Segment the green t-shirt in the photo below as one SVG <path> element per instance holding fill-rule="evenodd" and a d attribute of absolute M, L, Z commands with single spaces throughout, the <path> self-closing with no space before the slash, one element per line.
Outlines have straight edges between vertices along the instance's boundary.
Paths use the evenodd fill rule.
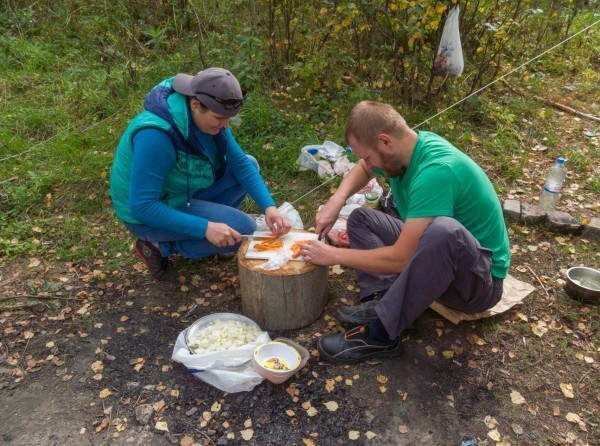
<path fill-rule="evenodd" d="M 471 159 L 443 138 L 431 132 L 419 132 L 417 142 L 408 167 L 403 176 L 389 179 L 393 194 L 401 219 L 444 216 L 452 217 L 462 224 L 479 242 L 481 246 L 492 251 L 492 275 L 498 278 L 505 278 L 510 264 L 510 251 L 508 237 L 500 202 L 490 181 L 481 168 Z"/>

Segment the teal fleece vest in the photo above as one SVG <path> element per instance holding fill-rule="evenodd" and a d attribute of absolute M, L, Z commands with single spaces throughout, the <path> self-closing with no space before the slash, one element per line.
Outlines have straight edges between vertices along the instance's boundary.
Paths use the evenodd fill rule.
<path fill-rule="evenodd" d="M 161 194 L 160 200 L 170 207 L 178 208 L 186 203 L 198 191 L 210 186 L 225 173 L 226 138 L 221 134 L 214 136 L 217 153 L 215 165 L 211 164 L 193 130 L 194 124 L 189 114 L 186 98 L 172 89 L 172 77 L 160 83 L 147 95 L 144 105 L 145 110 L 134 118 L 127 128 L 118 145 L 110 179 L 110 190 L 115 212 L 118 218 L 128 223 L 142 224 L 131 216 L 129 203 L 130 175 L 133 156 L 133 138 L 138 131 L 149 128 L 159 129 L 167 133 L 173 142 L 176 152 L 176 164 L 166 177 Z"/>

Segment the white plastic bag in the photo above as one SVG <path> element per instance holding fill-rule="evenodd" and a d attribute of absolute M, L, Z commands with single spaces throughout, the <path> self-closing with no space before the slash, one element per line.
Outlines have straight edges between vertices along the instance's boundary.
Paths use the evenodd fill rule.
<path fill-rule="evenodd" d="M 321 178 L 334 175 L 335 173 L 332 164 L 339 160 L 344 153 L 344 149 L 340 146 L 330 141 L 326 141 L 321 145 L 311 145 L 303 147 L 297 160 L 296 159 L 296 164 L 300 165 L 299 171 L 313 170 L 318 173 Z"/>
<path fill-rule="evenodd" d="M 280 206 L 278 207 L 278 211 L 289 221 L 293 228 L 298 229 L 304 229 L 303 223 L 301 218 L 297 210 L 289 203 L 285 202 Z M 264 214 L 262 214 L 255 219 L 257 226 L 257 231 L 268 231 L 269 229 L 266 223 Z"/>
<path fill-rule="evenodd" d="M 255 342 L 249 343 L 244 346 L 225 351 L 205 354 L 192 354 L 185 342 L 185 330 L 178 335 L 173 351 L 172 359 L 183 364 L 194 376 L 219 389 L 231 393 L 249 391 L 262 382 L 264 378 L 255 371 L 251 362 L 254 351 L 257 346 L 271 340 L 266 331 L 261 333 Z"/>
<path fill-rule="evenodd" d="M 434 74 L 442 76 L 455 77 L 461 76 L 464 66 L 463 54 L 462 50 L 459 27 L 459 7 L 458 5 L 449 12 L 444 26 L 440 43 L 433 67 Z"/>

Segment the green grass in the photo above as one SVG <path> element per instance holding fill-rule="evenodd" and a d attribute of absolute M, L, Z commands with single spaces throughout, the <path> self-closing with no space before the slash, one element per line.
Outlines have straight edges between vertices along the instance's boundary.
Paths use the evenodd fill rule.
<path fill-rule="evenodd" d="M 47 255 L 62 260 L 76 261 L 102 254 L 117 267 L 126 260 L 115 255 L 126 250 L 131 239 L 113 215 L 108 192 L 108 178 L 116 145 L 129 120 L 141 110 L 143 96 L 159 81 L 180 71 L 192 73 L 200 69 L 198 42 L 202 42 L 201 54 L 208 65 L 225 66 L 235 71 L 243 85 L 251 90 L 234 133 L 243 148 L 258 159 L 264 177 L 277 203 L 293 202 L 308 228 L 314 223 L 315 210 L 326 201 L 339 178 L 306 197 L 295 201 L 323 181 L 312 172 L 299 172 L 295 161 L 302 146 L 330 140 L 342 145 L 345 118 L 352 106 L 362 99 L 382 99 L 395 104 L 410 124 L 415 126 L 449 104 L 452 97 L 461 97 L 452 87 L 435 109 L 401 104 L 393 88 L 374 88 L 366 82 L 340 83 L 338 78 L 316 85 L 276 85 L 269 77 L 268 46 L 256 33 L 227 21 L 227 14 L 239 14 L 243 7 L 239 4 L 226 5 L 212 23 L 192 32 L 196 17 L 188 4 L 182 11 L 163 8 L 150 12 L 139 0 L 127 5 L 90 2 L 74 12 L 68 4 L 54 5 L 49 9 L 36 4 L 19 10 L 15 5 L 0 13 L 0 25 L 6 30 L 0 37 L 0 60 L 3 64 L 0 97 L 0 266 L 21 256 Z M 543 141 L 567 157 L 573 171 L 587 175 L 587 187 L 598 194 L 600 183 L 595 167 L 600 163 L 597 147 L 576 141 L 561 145 L 554 127 L 555 112 L 546 107 L 542 117 L 538 102 L 517 96 L 496 95 L 492 89 L 486 91 L 419 128 L 440 133 L 483 165 L 500 193 L 506 192 L 521 175 L 532 140 Z M 598 32 L 571 44 L 566 57 L 553 52 L 510 80 L 537 95 L 550 86 L 578 82 L 577 96 L 583 100 L 596 94 L 600 76 L 593 55 L 599 44 Z M 245 204 L 247 211 L 258 211 L 250 201 Z M 546 77 L 531 76 L 534 72 L 546 72 Z"/>

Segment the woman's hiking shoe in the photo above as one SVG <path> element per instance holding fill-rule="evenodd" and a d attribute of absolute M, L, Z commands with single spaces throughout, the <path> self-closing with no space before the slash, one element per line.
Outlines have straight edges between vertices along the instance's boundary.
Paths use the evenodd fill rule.
<path fill-rule="evenodd" d="M 178 275 L 166 257 L 162 257 L 160 250 L 150 242 L 138 239 L 134 245 L 134 249 L 137 255 L 140 257 L 147 267 L 151 275 L 157 280 L 161 281 L 176 282 L 178 279 Z"/>
<path fill-rule="evenodd" d="M 379 342 L 372 339 L 367 336 L 367 331 L 365 326 L 359 326 L 340 334 L 330 334 L 320 339 L 317 345 L 319 351 L 322 357 L 327 360 L 336 363 L 354 363 L 366 360 L 371 358 L 390 357 L 395 357 L 400 356 L 403 352 L 403 346 L 400 338 L 387 342 Z"/>
<path fill-rule="evenodd" d="M 356 306 L 344 306 L 339 308 L 337 312 L 337 319 L 342 322 L 350 323 L 356 325 L 367 324 L 378 319 L 378 316 L 375 310 L 378 300 L 371 300 L 367 302 Z"/>

